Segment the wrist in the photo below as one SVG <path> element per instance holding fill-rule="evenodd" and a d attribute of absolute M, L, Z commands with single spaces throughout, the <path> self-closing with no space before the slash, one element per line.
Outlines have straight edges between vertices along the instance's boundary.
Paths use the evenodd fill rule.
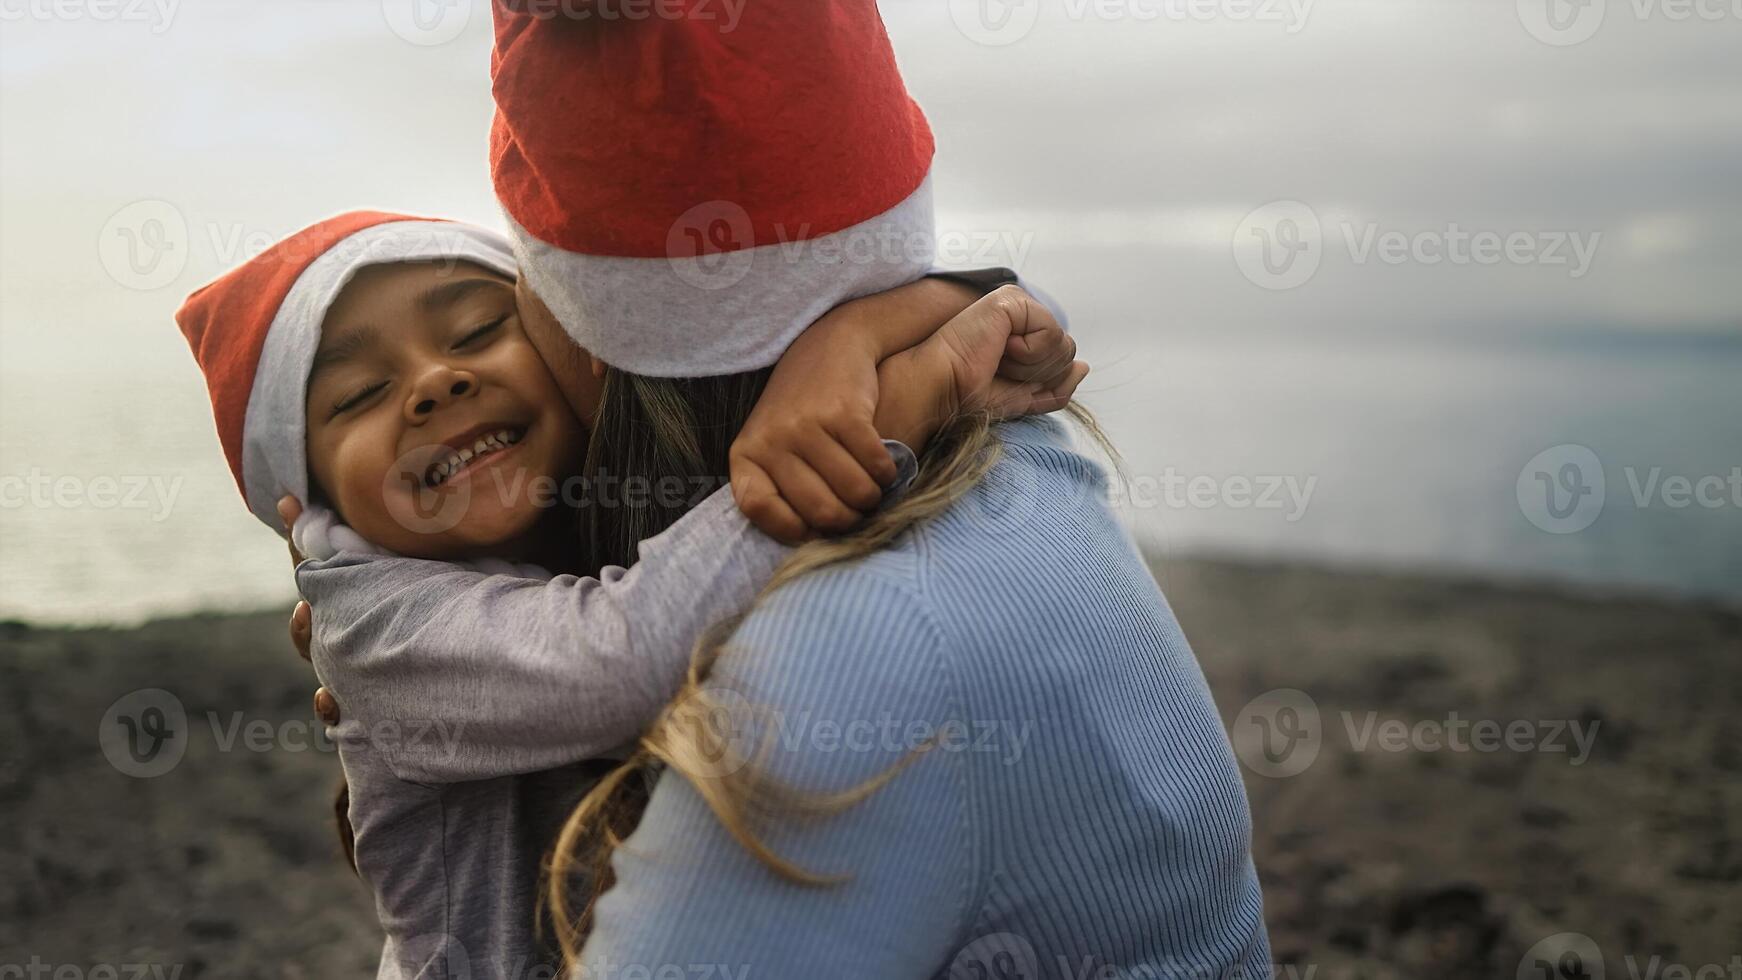
<path fill-rule="evenodd" d="M 878 367 L 879 397 L 873 423 L 883 438 L 902 442 L 917 452 L 921 451 L 947 420 L 959 410 L 960 406 L 954 372 L 946 361 L 934 356 L 935 348 L 931 344 L 898 352 L 885 360 Z"/>
<path fill-rule="evenodd" d="M 850 358 L 877 364 L 901 348 L 891 349 L 886 330 L 881 329 L 878 320 L 858 315 L 862 309 L 856 305 L 866 301 L 855 300 L 838 308 L 817 321 L 803 333 L 795 344 L 814 345 L 832 360 Z"/>

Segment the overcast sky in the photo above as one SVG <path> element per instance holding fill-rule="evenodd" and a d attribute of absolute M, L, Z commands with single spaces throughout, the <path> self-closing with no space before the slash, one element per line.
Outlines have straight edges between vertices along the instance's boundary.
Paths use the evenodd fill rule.
<path fill-rule="evenodd" d="M 1742 9 L 1712 0 L 1679 22 L 1655 0 L 1613 0 L 1592 37 L 1572 45 L 1545 44 L 1526 27 L 1530 6 L 1565 0 L 1294 0 L 1236 19 L 1252 0 L 886 0 L 884 10 L 908 79 L 939 133 L 938 190 L 945 226 L 963 228 L 1050 278 L 1080 308 L 1119 311 L 1160 292 L 1156 330 L 1258 329 L 1281 320 L 1318 329 L 1533 329 L 1545 326 L 1734 331 L 1742 316 Z M 98 0 L 61 0 L 69 18 L 44 0 L 4 0 L 0 55 L 0 256 L 4 261 L 5 371 L 42 369 L 98 336 L 130 365 L 186 366 L 159 332 L 181 295 L 270 238 L 346 206 L 377 205 L 494 221 L 486 168 L 488 12 L 482 0 L 239 2 L 114 0 L 127 17 L 103 23 Z M 1323 259 L 1313 279 L 1294 289 L 1262 289 L 1240 273 L 1230 251 L 1245 215 L 1279 199 L 1304 202 L 1322 225 Z M 188 224 L 186 261 L 168 281 L 115 282 L 99 250 L 121 248 L 111 218 L 135 201 L 166 201 Z M 1489 267 L 1360 257 L 1351 250 L 1386 232 L 1447 237 L 1453 228 L 1536 235 L 1537 259 Z M 1557 236 L 1580 236 L 1594 247 L 1584 268 L 1549 263 Z M 424 22 L 408 20 L 412 2 L 426 4 Z"/>

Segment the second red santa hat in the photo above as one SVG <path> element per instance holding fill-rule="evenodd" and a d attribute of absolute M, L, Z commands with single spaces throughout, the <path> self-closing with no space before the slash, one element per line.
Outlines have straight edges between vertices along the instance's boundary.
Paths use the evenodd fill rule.
<path fill-rule="evenodd" d="M 931 268 L 934 232 L 929 175 L 934 146 L 924 115 L 906 91 L 874 0 L 758 0 L 738 7 L 705 0 L 682 0 L 650 5 L 639 19 L 607 18 L 589 2 L 565 2 L 560 13 L 530 0 L 497 0 L 493 84 L 497 108 L 491 139 L 492 171 L 523 276 L 579 345 L 613 366 L 639 374 L 674 378 L 735 373 L 771 365 L 803 329 L 838 302 L 912 282 Z"/>

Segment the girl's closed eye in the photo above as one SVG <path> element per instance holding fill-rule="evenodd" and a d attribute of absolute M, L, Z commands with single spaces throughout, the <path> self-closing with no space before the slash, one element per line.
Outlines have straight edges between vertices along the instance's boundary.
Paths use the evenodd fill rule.
<path fill-rule="evenodd" d="M 361 405 L 377 393 L 386 388 L 388 382 L 380 381 L 368 385 L 344 397 L 333 406 L 330 419 Z"/>
<path fill-rule="evenodd" d="M 509 319 L 506 314 L 474 329 L 455 342 L 453 349 L 458 350 L 470 346 L 474 346 L 479 342 L 493 335 Z"/>

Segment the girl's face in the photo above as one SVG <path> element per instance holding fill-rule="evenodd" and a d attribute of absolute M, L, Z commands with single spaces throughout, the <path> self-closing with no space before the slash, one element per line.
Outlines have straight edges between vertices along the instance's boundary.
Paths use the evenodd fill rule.
<path fill-rule="evenodd" d="M 310 472 L 314 482 L 347 525 L 373 543 L 408 556 L 444 559 L 492 556 L 525 557 L 534 551 L 539 523 L 557 512 L 561 482 L 579 471 L 584 455 L 584 431 L 520 324 L 513 281 L 469 262 L 389 264 L 365 267 L 346 286 L 328 312 L 309 380 L 306 410 Z"/>

